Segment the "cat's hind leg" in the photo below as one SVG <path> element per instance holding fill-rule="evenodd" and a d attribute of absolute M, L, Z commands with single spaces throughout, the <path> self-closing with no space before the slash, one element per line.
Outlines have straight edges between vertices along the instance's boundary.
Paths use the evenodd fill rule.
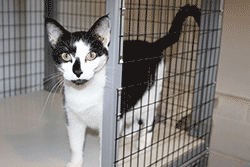
<path fill-rule="evenodd" d="M 125 113 L 119 122 L 120 125 L 119 130 L 120 128 L 119 132 L 120 138 L 121 136 L 126 144 L 126 140 L 131 141 L 129 140 L 134 140 L 130 142 L 134 143 L 133 144 L 134 148 L 138 149 L 138 139 L 137 141 L 138 136 L 138 132 L 140 128 L 140 124 L 138 124 L 138 117 L 132 112 L 129 112 Z"/>
<path fill-rule="evenodd" d="M 148 115 L 145 111 L 145 113 L 143 113 L 142 118 L 138 120 L 138 125 L 139 125 L 141 130 L 140 133 L 138 141 L 140 141 L 140 149 L 150 146 L 152 144 L 153 136 L 153 132 L 155 121 L 155 115 L 153 110 L 150 110 Z"/>
<path fill-rule="evenodd" d="M 71 161 L 72 162 L 68 163 L 66 167 L 82 167 L 83 161 L 83 148 L 85 137 L 86 125 L 72 112 L 67 112 L 68 124 L 68 132 L 70 145 L 71 151 Z"/>
<path fill-rule="evenodd" d="M 147 114 L 145 113 L 140 116 L 140 112 L 136 110 L 134 112 L 129 112 L 124 115 L 123 117 L 119 122 L 120 126 L 119 129 L 120 136 L 123 137 L 124 141 L 127 137 L 129 139 L 133 139 L 133 147 L 136 149 L 141 148 L 145 148 L 143 147 L 148 146 L 152 143 L 152 136 L 154 125 L 154 114 L 153 110 Z M 147 139 L 143 141 L 141 138 L 142 135 L 144 140 L 145 138 L 145 136 L 143 135 L 147 135 Z M 148 121 L 145 120 L 149 119 L 148 120 Z M 133 135 L 133 137 L 130 136 Z M 148 114 L 148 118 L 147 116 Z"/>

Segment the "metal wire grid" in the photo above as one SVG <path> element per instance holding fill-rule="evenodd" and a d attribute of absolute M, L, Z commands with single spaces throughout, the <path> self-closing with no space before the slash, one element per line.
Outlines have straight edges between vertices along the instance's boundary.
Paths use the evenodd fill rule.
<path fill-rule="evenodd" d="M 200 41 L 199 48 L 200 52 L 197 58 L 196 73 L 196 82 L 194 88 L 196 90 L 194 93 L 193 110 L 191 120 L 191 129 L 189 132 L 190 135 L 198 137 L 203 139 L 206 143 L 197 151 L 202 151 L 210 147 L 210 139 L 212 127 L 212 118 L 214 103 L 214 98 L 216 82 L 218 66 L 219 55 L 220 49 L 220 45 L 222 30 L 223 7 L 224 1 L 222 0 L 220 1 L 205 1 L 202 6 L 201 20 L 202 20 L 200 36 L 199 43 Z"/>
<path fill-rule="evenodd" d="M 203 156 L 193 162 L 192 162 L 188 165 L 186 166 L 189 167 L 204 167 L 208 165 L 208 156 L 207 155 L 203 155 Z"/>
<path fill-rule="evenodd" d="M 59 7 L 58 16 L 59 20 L 68 30 L 73 32 L 76 31 L 87 31 L 96 20 L 100 17 L 106 14 L 106 0 L 87 0 L 83 1 L 79 0 L 59 0 Z"/>
<path fill-rule="evenodd" d="M 155 105 L 158 112 L 158 124 L 155 125 L 154 136 L 154 142 L 150 147 L 134 150 L 132 145 L 133 135 L 131 135 L 129 145 L 125 141 L 126 135 L 122 136 L 117 135 L 116 142 L 119 151 L 116 154 L 114 164 L 120 166 L 144 166 L 181 165 L 205 151 L 209 145 L 212 125 L 212 115 L 216 78 L 218 66 L 218 60 L 220 44 L 222 17 L 220 9 L 224 2 L 218 1 L 181 1 L 170 0 L 166 1 L 156 0 L 152 1 L 144 0 L 137 1 L 133 0 L 127 0 L 121 9 L 125 16 L 124 27 L 124 31 L 120 36 L 120 40 L 142 40 L 152 42 L 163 36 L 167 33 L 176 14 L 181 7 L 187 4 L 194 5 L 202 9 L 203 27 L 199 28 L 192 18 L 186 19 L 179 42 L 164 51 L 166 58 L 166 78 L 158 78 L 158 80 L 164 79 L 164 85 L 162 93 L 162 99 L 146 106 L 140 106 L 140 108 L 147 107 L 151 105 Z M 196 166 L 204 166 L 205 162 L 197 160 Z M 120 89 L 117 96 L 119 105 L 119 96 L 122 94 Z M 119 119 L 119 113 L 117 113 L 117 122 Z M 194 161 L 190 166 L 195 163 Z"/>
<path fill-rule="evenodd" d="M 42 79 L 44 74 L 44 48 L 43 13 L 43 1 L 31 0 L 23 1 L 7 0 L 0 0 L 0 7 L 0 50 L 0 98 L 36 91 L 43 89 L 42 83 Z"/>

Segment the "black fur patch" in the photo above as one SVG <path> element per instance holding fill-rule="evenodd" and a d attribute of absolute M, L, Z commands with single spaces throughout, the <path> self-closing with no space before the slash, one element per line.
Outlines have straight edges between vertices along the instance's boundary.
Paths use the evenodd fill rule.
<path fill-rule="evenodd" d="M 139 125 L 142 125 L 143 124 L 143 120 L 141 119 L 139 119 L 138 122 Z"/>
<path fill-rule="evenodd" d="M 120 118 L 122 118 L 122 114 L 126 112 L 132 108 L 140 99 L 147 90 L 151 88 L 155 81 L 155 73 L 158 67 L 158 65 L 163 58 L 162 53 L 165 49 L 171 46 L 178 41 L 181 33 L 183 23 L 188 16 L 193 16 L 195 19 L 198 25 L 200 25 L 200 20 L 201 12 L 196 6 L 192 6 L 186 5 L 180 9 L 173 21 L 170 29 L 167 35 L 152 43 L 137 40 L 133 41 L 124 41 L 123 51 L 123 61 L 124 61 L 122 73 L 122 85 L 121 108 L 121 114 Z"/>
<path fill-rule="evenodd" d="M 77 57 L 73 66 L 73 72 L 79 79 L 80 76 L 83 72 L 82 73 L 81 68 L 80 59 Z"/>

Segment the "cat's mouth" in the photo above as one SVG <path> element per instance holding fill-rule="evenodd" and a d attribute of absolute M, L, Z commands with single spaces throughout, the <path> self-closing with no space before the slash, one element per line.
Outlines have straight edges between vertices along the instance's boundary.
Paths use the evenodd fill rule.
<path fill-rule="evenodd" d="M 71 82 L 77 85 L 82 85 L 86 83 L 87 82 L 89 81 L 85 79 L 79 79 L 77 80 L 71 80 Z"/>

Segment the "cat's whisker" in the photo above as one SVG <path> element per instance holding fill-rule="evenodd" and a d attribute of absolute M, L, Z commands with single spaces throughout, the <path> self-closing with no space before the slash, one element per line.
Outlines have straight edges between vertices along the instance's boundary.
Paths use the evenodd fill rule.
<path fill-rule="evenodd" d="M 41 87 L 47 82 L 50 80 L 52 80 L 52 84 L 51 82 L 50 85 L 51 85 L 55 83 L 55 82 L 54 80 L 53 82 L 54 78 L 58 77 L 62 77 L 62 75 L 60 74 L 54 73 L 49 75 L 48 75 L 45 80 L 42 81 L 38 83 L 35 87 L 36 88 Z"/>
<path fill-rule="evenodd" d="M 51 82 L 48 86 L 50 89 L 51 85 L 53 85 L 57 84 L 57 82 L 59 82 L 62 78 L 63 80 L 63 76 L 61 74 L 57 74 L 54 76 L 52 76 L 48 79 L 47 80 L 51 80 Z M 46 82 L 47 82 L 48 81 L 46 81 Z"/>
<path fill-rule="evenodd" d="M 60 91 L 59 89 L 59 94 L 64 93 L 62 92 L 65 85 L 66 80 L 64 79 L 62 83 L 60 84 L 62 85 Z"/>
<path fill-rule="evenodd" d="M 46 77 L 46 79 L 40 84 L 42 85 L 49 81 L 50 80 L 52 80 L 57 77 L 61 76 L 61 74 L 55 73 L 54 73 Z"/>
<path fill-rule="evenodd" d="M 56 93 L 57 91 L 59 87 L 60 89 L 60 85 L 61 87 L 64 83 L 65 79 L 63 78 L 58 81 L 58 85 L 57 86 L 54 94 L 52 100 L 51 105 L 53 106 L 54 101 Z M 59 92 L 60 92 L 60 91 L 59 90 Z"/>
<path fill-rule="evenodd" d="M 53 91 L 58 85 L 59 84 L 60 84 L 59 80 L 52 88 L 51 91 L 50 91 L 48 96 L 46 100 L 42 111 L 38 119 L 39 120 L 40 120 L 46 108 L 50 97 Z"/>
<path fill-rule="evenodd" d="M 59 79 L 63 77 L 61 74 L 56 74 L 46 79 L 41 85 L 47 84 L 45 83 L 51 80 L 51 84 L 50 82 L 49 87 L 52 85 L 55 85 L 53 84 L 59 80 Z M 54 80 L 54 81 L 53 82 L 53 80 Z"/>
<path fill-rule="evenodd" d="M 59 73 L 63 73 L 64 71 L 60 66 L 56 65 L 56 66 L 59 71 Z"/>

